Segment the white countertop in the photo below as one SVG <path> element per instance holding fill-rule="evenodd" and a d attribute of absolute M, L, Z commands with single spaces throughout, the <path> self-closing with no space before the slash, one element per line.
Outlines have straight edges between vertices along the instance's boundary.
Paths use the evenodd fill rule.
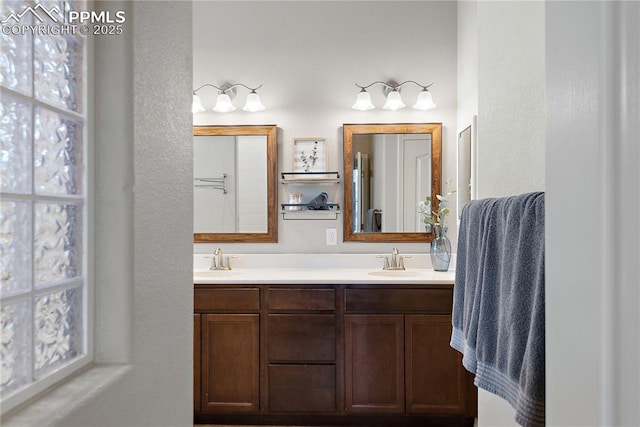
<path fill-rule="evenodd" d="M 436 272 L 431 269 L 409 269 L 402 271 L 384 271 L 380 269 L 375 270 L 362 268 L 342 268 L 338 269 L 324 268 L 251 268 L 226 271 L 194 270 L 194 284 L 297 284 L 301 285 L 310 284 L 453 284 L 455 272 L 451 271 L 446 272 Z"/>
<path fill-rule="evenodd" d="M 404 259 L 406 270 L 382 270 L 383 260 L 376 258 L 376 254 L 244 254 L 232 255 L 230 262 L 233 270 L 225 271 L 209 271 L 211 259 L 202 254 L 194 254 L 194 284 L 322 284 L 453 284 L 455 276 L 455 259 L 448 272 L 437 272 L 432 269 L 427 254 L 407 254 L 412 257 Z"/>

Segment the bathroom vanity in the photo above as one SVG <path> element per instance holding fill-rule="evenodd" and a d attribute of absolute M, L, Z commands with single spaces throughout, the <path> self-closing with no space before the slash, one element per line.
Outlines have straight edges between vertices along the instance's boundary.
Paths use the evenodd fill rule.
<path fill-rule="evenodd" d="M 196 423 L 308 425 L 472 425 L 477 411 L 476 390 L 471 376 L 462 366 L 461 355 L 450 347 L 453 273 L 438 273 L 423 268 L 396 272 L 358 268 L 317 268 L 258 269 L 194 275 L 194 417 Z"/>

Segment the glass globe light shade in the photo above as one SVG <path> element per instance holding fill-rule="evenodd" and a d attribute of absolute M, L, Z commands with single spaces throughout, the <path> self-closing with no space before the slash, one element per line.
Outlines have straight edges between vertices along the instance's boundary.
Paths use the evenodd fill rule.
<path fill-rule="evenodd" d="M 244 111 L 252 112 L 256 112 L 265 110 L 265 106 L 262 103 L 258 94 L 254 92 L 248 94 L 245 105 L 243 108 Z"/>
<path fill-rule="evenodd" d="M 417 100 L 413 108 L 420 110 L 426 110 L 431 109 L 437 106 L 433 103 L 431 93 L 426 89 L 425 89 L 419 93 Z"/>
<path fill-rule="evenodd" d="M 230 112 L 236 110 L 236 109 L 231 102 L 229 95 L 225 93 L 222 93 L 217 96 L 216 104 L 213 109 L 213 111 L 225 113 L 226 112 Z"/>
<path fill-rule="evenodd" d="M 358 93 L 356 101 L 352 107 L 353 109 L 363 111 L 374 109 L 376 107 L 372 103 L 369 93 L 364 90 Z"/>
<path fill-rule="evenodd" d="M 192 105 L 192 113 L 197 113 L 205 111 L 205 108 L 204 108 L 198 95 L 194 94 L 193 96 Z"/>
<path fill-rule="evenodd" d="M 393 90 L 388 93 L 385 105 L 384 104 L 383 109 L 392 110 L 396 110 L 404 108 L 406 106 L 402 101 L 400 94 L 397 90 Z"/>

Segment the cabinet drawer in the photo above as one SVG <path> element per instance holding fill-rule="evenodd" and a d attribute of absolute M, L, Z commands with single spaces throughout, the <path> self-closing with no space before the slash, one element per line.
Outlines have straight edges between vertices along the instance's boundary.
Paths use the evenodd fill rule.
<path fill-rule="evenodd" d="M 335 310 L 336 304 L 335 289 L 294 289 L 272 288 L 268 290 L 268 305 L 269 309 L 278 310 Z"/>
<path fill-rule="evenodd" d="M 225 288 L 221 289 L 195 289 L 194 294 L 194 311 L 204 311 L 219 310 L 223 311 L 234 310 L 258 310 L 260 307 L 260 293 L 258 288 Z"/>
<path fill-rule="evenodd" d="M 453 288 L 425 289 L 392 289 L 386 288 L 380 289 L 368 288 L 366 289 L 347 289 L 345 295 L 347 312 L 419 312 L 442 313 L 451 313 L 452 309 L 453 295 Z"/>
<path fill-rule="evenodd" d="M 336 412 L 336 374 L 335 365 L 269 365 L 268 396 L 269 410 L 275 412 Z"/>
<path fill-rule="evenodd" d="M 272 314 L 268 316 L 268 355 L 270 361 L 335 361 L 336 353 L 336 317 L 330 314 L 320 315 L 306 315 Z"/>

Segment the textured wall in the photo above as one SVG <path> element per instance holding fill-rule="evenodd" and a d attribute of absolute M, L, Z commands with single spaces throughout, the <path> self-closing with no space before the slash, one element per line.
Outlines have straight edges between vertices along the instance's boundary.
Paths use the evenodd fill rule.
<path fill-rule="evenodd" d="M 191 6 L 185 2 L 137 2 L 134 7 L 135 18 L 134 63 L 134 178 L 135 182 L 134 235 L 134 361 L 138 380 L 135 384 L 137 395 L 146 397 L 136 402 L 138 422 L 156 426 L 188 425 L 192 419 L 192 391 L 193 361 L 192 332 L 193 323 L 192 260 L 192 135 L 190 110 L 192 61 L 191 42 Z"/>
<path fill-rule="evenodd" d="M 477 189 L 479 198 L 506 196 L 532 191 L 544 191 L 544 184 L 546 107 L 544 94 L 545 72 L 544 2 L 507 2 L 481 1 L 477 3 L 478 24 L 478 112 Z"/>

